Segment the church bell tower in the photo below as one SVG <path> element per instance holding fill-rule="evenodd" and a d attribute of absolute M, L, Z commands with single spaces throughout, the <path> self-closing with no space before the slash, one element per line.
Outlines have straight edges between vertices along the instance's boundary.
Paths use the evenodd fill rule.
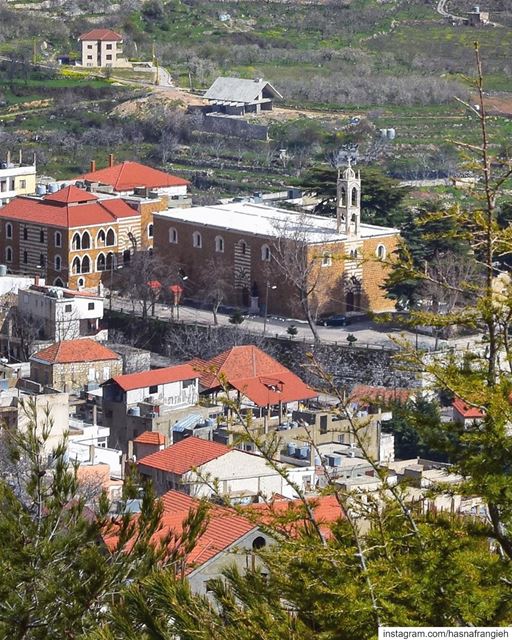
<path fill-rule="evenodd" d="M 346 234 L 348 238 L 354 239 L 359 237 L 360 233 L 361 182 L 360 171 L 356 172 L 351 168 L 350 159 L 347 168 L 342 172 L 338 170 L 337 187 L 337 201 L 336 205 L 337 223 L 337 232 Z"/>

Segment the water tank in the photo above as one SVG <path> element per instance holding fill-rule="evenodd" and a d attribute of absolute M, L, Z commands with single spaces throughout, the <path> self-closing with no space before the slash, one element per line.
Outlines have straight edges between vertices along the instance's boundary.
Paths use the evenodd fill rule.
<path fill-rule="evenodd" d="M 320 466 L 321 464 L 321 459 L 319 455 L 317 454 L 315 454 L 314 459 L 314 465 L 316 466 Z"/>
<path fill-rule="evenodd" d="M 47 192 L 47 190 L 46 185 L 41 184 L 37 184 L 39 185 L 36 185 L 36 195 L 39 196 L 45 195 Z"/>
<path fill-rule="evenodd" d="M 49 183 L 48 188 L 48 192 L 51 193 L 55 193 L 59 190 L 59 186 L 58 183 Z"/>
<path fill-rule="evenodd" d="M 391 128 L 387 129 L 387 138 L 390 140 L 394 140 L 396 136 L 396 131 L 394 128 Z"/>
<path fill-rule="evenodd" d="M 136 407 L 132 407 L 128 410 L 128 414 L 134 416 L 139 416 L 141 415 L 141 411 L 139 406 L 134 406 Z"/>
<path fill-rule="evenodd" d="M 386 129 L 380 129 L 379 131 L 382 138 L 387 138 L 388 136 L 388 130 Z"/>
<path fill-rule="evenodd" d="M 6 276 L 7 274 L 7 266 L 2 264 L 0 264 L 0 277 L 2 276 Z"/>
<path fill-rule="evenodd" d="M 337 467 L 341 465 L 341 456 L 339 455 L 331 454 L 326 456 L 326 461 L 327 465 L 333 467 Z"/>
<path fill-rule="evenodd" d="M 296 447 L 295 443 L 288 443 L 287 446 L 287 452 L 288 456 L 295 456 L 296 451 Z"/>
<path fill-rule="evenodd" d="M 309 457 L 310 451 L 310 447 L 308 446 L 302 446 L 296 449 L 296 456 L 302 459 L 308 459 Z"/>

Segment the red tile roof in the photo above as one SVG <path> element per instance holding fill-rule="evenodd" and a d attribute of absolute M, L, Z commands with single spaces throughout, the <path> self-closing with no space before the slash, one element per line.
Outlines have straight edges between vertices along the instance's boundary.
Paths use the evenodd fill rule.
<path fill-rule="evenodd" d="M 224 455 L 230 451 L 229 447 L 219 443 L 198 438 L 191 436 L 174 444 L 167 448 L 144 457 L 142 461 L 137 464 L 178 475 L 182 475 L 192 469 Z"/>
<path fill-rule="evenodd" d="M 103 28 L 95 29 L 90 31 L 79 36 L 78 40 L 83 41 L 96 41 L 100 40 L 105 41 L 122 41 L 123 37 L 119 34 L 111 30 Z"/>
<path fill-rule="evenodd" d="M 30 358 L 53 364 L 56 363 L 63 364 L 67 363 L 100 361 L 113 360 L 119 360 L 120 356 L 101 344 L 89 338 L 63 341 L 54 343 L 49 347 L 39 351 Z"/>
<path fill-rule="evenodd" d="M 84 174 L 74 179 L 84 180 L 112 186 L 117 192 L 131 191 L 137 187 L 154 188 L 159 188 L 175 186 L 185 186 L 190 184 L 187 180 L 150 167 L 137 162 L 130 161 L 126 161 L 116 165 Z"/>
<path fill-rule="evenodd" d="M 158 432 L 145 431 L 134 439 L 134 443 L 140 444 L 161 445 L 165 444 L 165 436 Z"/>
<path fill-rule="evenodd" d="M 282 532 L 292 536 L 297 536 L 302 528 L 308 526 L 308 522 L 304 515 L 304 505 L 301 499 L 295 500 L 275 500 L 270 503 L 256 503 L 247 507 L 247 512 L 255 524 L 272 525 Z M 328 538 L 332 535 L 330 526 L 343 518 L 343 511 L 334 495 L 328 495 L 309 498 L 307 499 L 312 507 L 314 517 L 324 536 Z"/>
<path fill-rule="evenodd" d="M 140 215 L 120 198 L 111 198 L 99 199 L 88 192 L 74 187 L 67 187 L 52 194 L 48 194 L 41 199 L 32 197 L 18 196 L 0 209 L 0 218 L 67 228 L 72 228 L 114 222 L 120 218 L 135 217 Z"/>
<path fill-rule="evenodd" d="M 262 406 L 308 399 L 315 397 L 319 394 L 305 384 L 300 378 L 260 349 L 252 345 L 236 346 L 209 361 L 196 360 L 192 361 L 197 371 L 201 372 L 200 383 L 206 391 L 216 389 L 222 386 L 222 381 L 235 388 L 257 405 Z"/>
<path fill-rule="evenodd" d="M 113 381 L 125 391 L 127 391 L 175 382 L 198 378 L 200 374 L 189 364 L 179 365 L 130 374 L 121 375 L 113 378 Z"/>
<path fill-rule="evenodd" d="M 462 399 L 456 398 L 453 402 L 452 406 L 456 411 L 459 415 L 465 419 L 471 419 L 475 420 L 484 418 L 485 414 L 479 409 L 475 407 L 471 407 L 465 403 Z"/>
<path fill-rule="evenodd" d="M 84 190 L 80 189 L 73 185 L 63 188 L 53 193 L 49 193 L 43 196 L 42 200 L 49 202 L 66 203 L 64 204 L 89 202 L 98 200 L 98 196 Z"/>
<path fill-rule="evenodd" d="M 405 388 L 379 387 L 364 385 L 356 385 L 353 389 L 350 395 L 350 401 L 362 404 L 388 404 L 394 402 L 405 404 L 413 394 L 413 391 Z"/>
<path fill-rule="evenodd" d="M 224 507 L 214 506 L 208 511 L 204 533 L 198 539 L 194 547 L 185 558 L 185 573 L 189 574 L 195 569 L 213 558 L 226 549 L 233 545 L 244 536 L 256 528 L 249 520 L 239 515 L 234 510 Z M 174 534 L 175 543 L 171 543 L 171 547 L 180 546 L 185 542 L 181 538 L 183 531 L 183 524 L 190 512 L 196 510 L 199 505 L 199 501 L 176 491 L 169 491 L 162 497 L 163 511 L 160 530 L 152 536 L 152 543 L 156 545 L 163 542 L 171 530 Z M 110 534 L 104 538 L 108 548 L 113 549 L 117 541 L 117 536 Z"/>

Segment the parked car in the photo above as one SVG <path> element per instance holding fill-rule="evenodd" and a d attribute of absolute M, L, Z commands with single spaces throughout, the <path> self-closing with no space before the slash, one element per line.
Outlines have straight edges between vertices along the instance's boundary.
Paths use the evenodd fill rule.
<path fill-rule="evenodd" d="M 350 318 L 345 315 L 339 314 L 334 315 L 322 316 L 317 319 L 316 324 L 320 326 L 345 326 L 350 324 Z"/>

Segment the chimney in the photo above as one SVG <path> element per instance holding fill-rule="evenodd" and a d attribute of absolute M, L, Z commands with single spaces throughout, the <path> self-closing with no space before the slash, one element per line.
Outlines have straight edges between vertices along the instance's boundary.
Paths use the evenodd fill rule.
<path fill-rule="evenodd" d="M 129 440 L 127 444 L 127 459 L 129 460 L 133 459 L 133 441 L 131 440 Z"/>
<path fill-rule="evenodd" d="M 108 157 L 109 159 L 109 167 L 113 167 L 114 165 L 114 154 L 110 153 Z"/>
<path fill-rule="evenodd" d="M 96 445 L 92 444 L 90 445 L 89 446 L 89 454 L 90 464 L 93 465 L 94 465 L 95 461 L 95 446 Z"/>
<path fill-rule="evenodd" d="M 96 170 L 96 162 L 95 160 L 91 160 L 90 163 L 90 172 L 95 172 Z"/>
<path fill-rule="evenodd" d="M 39 284 L 39 275 L 35 275 L 34 278 L 34 282 L 35 286 L 38 286 Z"/>

